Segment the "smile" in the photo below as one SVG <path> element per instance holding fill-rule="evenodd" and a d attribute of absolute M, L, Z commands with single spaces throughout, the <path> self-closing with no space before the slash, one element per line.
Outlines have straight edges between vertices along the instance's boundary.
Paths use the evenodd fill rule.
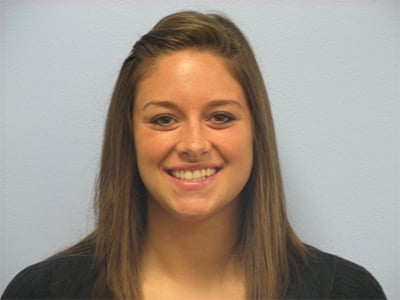
<path fill-rule="evenodd" d="M 207 169 L 192 170 L 194 171 L 186 170 L 173 170 L 170 174 L 174 177 L 178 179 L 179 179 L 192 182 L 196 181 L 200 181 L 205 179 L 213 175 L 217 172 L 217 169 L 213 168 L 205 168 Z"/>

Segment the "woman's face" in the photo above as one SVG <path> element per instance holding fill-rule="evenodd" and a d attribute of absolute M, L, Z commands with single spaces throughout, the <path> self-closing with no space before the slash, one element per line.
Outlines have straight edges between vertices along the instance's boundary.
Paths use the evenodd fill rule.
<path fill-rule="evenodd" d="M 227 211 L 238 208 L 237 198 L 248 180 L 252 168 L 253 156 L 253 140 L 251 115 L 243 89 L 228 70 L 223 59 L 214 54 L 185 50 L 169 54 L 158 59 L 138 84 L 133 111 L 134 139 L 140 176 L 149 194 L 149 213 L 155 212 L 188 220 L 200 220 Z"/>

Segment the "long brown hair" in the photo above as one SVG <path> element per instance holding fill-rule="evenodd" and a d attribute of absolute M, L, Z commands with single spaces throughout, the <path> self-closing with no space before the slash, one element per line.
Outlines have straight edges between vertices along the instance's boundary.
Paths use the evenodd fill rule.
<path fill-rule="evenodd" d="M 208 51 L 223 58 L 232 73 L 244 89 L 253 118 L 254 138 L 254 158 L 251 176 L 241 195 L 243 203 L 243 223 L 238 244 L 244 265 L 245 275 L 246 299 L 270 299 L 284 296 L 292 273 L 307 260 L 307 248 L 297 237 L 289 224 L 285 210 L 283 190 L 273 122 L 265 85 L 254 55 L 246 39 L 239 29 L 228 19 L 220 15 L 194 12 L 180 12 L 163 18 L 145 35 L 135 44 L 130 54 L 123 63 L 112 97 L 107 117 L 96 198 L 97 222 L 94 232 L 68 251 L 74 253 L 92 248 L 98 271 L 98 277 L 93 289 L 93 298 L 104 298 L 137 299 L 142 297 L 140 284 L 139 265 L 144 237 L 146 230 L 146 190 L 138 173 L 132 129 L 132 107 L 135 96 L 135 89 L 140 79 L 155 59 L 172 52 L 190 48 L 200 51 Z"/>

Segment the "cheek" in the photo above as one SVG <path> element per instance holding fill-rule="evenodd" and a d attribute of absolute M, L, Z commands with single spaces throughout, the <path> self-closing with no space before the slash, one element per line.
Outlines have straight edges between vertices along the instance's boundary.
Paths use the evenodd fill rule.
<path fill-rule="evenodd" d="M 224 152 L 231 157 L 231 158 L 241 162 L 246 160 L 252 161 L 253 151 L 253 138 L 252 131 L 246 128 L 239 131 L 236 131 L 230 134 L 225 136 L 224 138 L 220 138 L 220 146 L 224 147 L 225 151 Z"/>
<path fill-rule="evenodd" d="M 242 140 L 237 142 L 240 143 L 236 148 L 236 155 L 241 158 L 240 159 L 240 163 L 242 164 L 243 169 L 249 176 L 253 165 L 253 135 L 251 129 L 245 131 L 247 132 L 242 136 Z"/>
<path fill-rule="evenodd" d="M 135 136 L 134 140 L 136 149 L 137 169 L 138 168 L 139 175 L 147 191 L 150 189 L 152 184 L 154 180 L 154 171 L 158 166 L 159 148 L 160 147 L 154 147 L 156 143 L 146 136 L 146 134 L 142 134 L 139 132 L 135 132 Z"/>
<path fill-rule="evenodd" d="M 141 129 L 139 125 L 139 127 L 135 127 L 134 132 L 134 141 L 136 152 L 136 156 L 139 173 L 143 181 L 145 176 L 145 172 L 147 169 L 149 163 L 153 160 L 156 155 L 155 152 L 156 148 L 152 146 L 151 141 L 146 134 L 145 130 Z"/>
<path fill-rule="evenodd" d="M 170 150 L 172 146 L 172 138 L 165 134 L 160 134 L 156 133 L 152 130 L 148 130 L 147 128 L 140 128 L 140 125 L 139 128 L 135 128 L 134 138 L 135 148 L 136 148 L 137 162 L 140 169 L 153 164 L 158 164 L 162 159 Z"/>

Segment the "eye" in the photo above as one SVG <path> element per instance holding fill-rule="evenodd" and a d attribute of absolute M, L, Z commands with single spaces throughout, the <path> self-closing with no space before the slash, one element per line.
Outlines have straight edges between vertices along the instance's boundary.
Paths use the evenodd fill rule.
<path fill-rule="evenodd" d="M 230 114 L 226 113 L 215 113 L 210 119 L 214 124 L 221 125 L 226 124 L 236 119 L 235 118 L 235 117 Z"/>
<path fill-rule="evenodd" d="M 172 125 L 176 122 L 174 118 L 168 115 L 160 115 L 162 116 L 158 116 L 152 119 L 151 122 L 152 123 L 161 127 L 168 127 Z"/>

